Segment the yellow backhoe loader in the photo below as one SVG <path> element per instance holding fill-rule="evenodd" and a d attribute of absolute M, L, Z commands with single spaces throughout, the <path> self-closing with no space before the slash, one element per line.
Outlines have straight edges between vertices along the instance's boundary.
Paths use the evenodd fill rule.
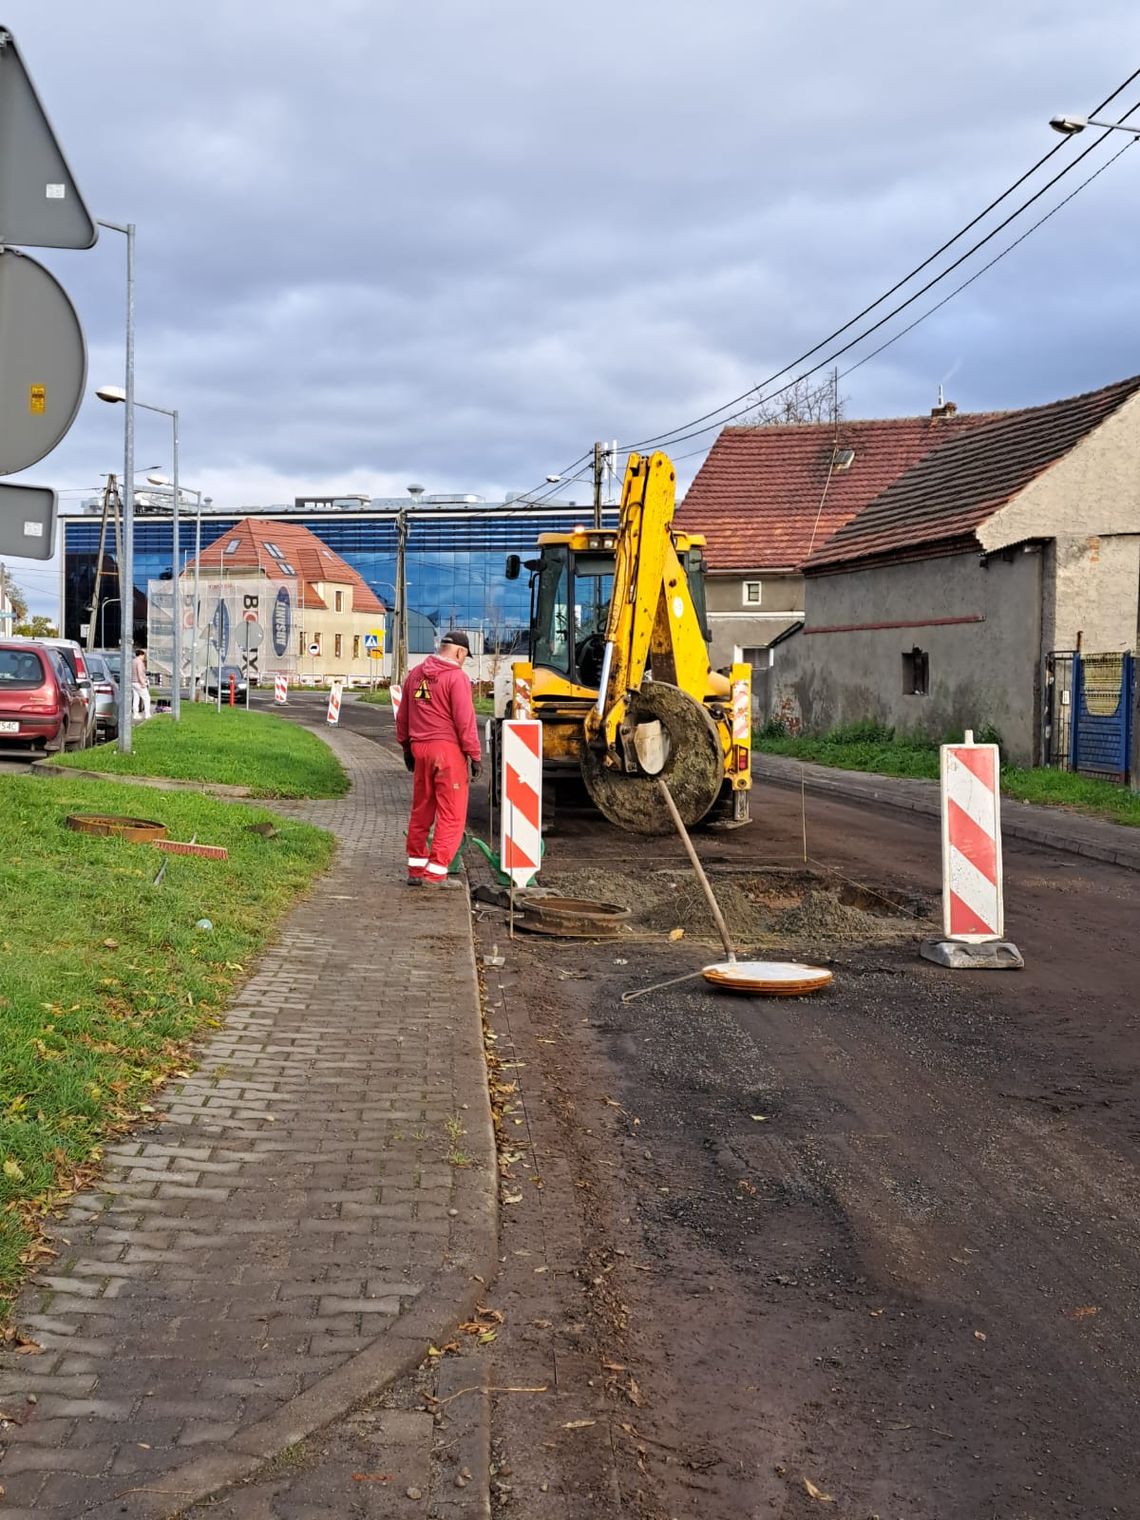
<path fill-rule="evenodd" d="M 704 589 L 703 537 L 674 529 L 675 471 L 667 455 L 629 456 L 617 529 L 577 528 L 571 533 L 540 534 L 537 558 L 524 562 L 531 575 L 530 659 L 514 664 L 509 688 L 496 694 L 496 716 L 535 717 L 543 723 L 544 774 L 554 778 L 578 772 L 596 806 L 616 826 L 640 834 L 667 833 L 673 826 L 655 778 L 664 777 L 685 823 L 691 826 L 710 815 L 739 824 L 747 822 L 751 771 L 751 670 L 741 663 L 722 673 L 710 668 Z M 518 579 L 525 564 L 514 554 L 507 561 L 507 578 Z"/>

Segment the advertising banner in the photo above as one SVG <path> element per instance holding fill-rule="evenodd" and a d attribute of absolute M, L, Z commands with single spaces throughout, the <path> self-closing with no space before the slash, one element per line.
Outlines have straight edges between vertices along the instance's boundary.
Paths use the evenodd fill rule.
<path fill-rule="evenodd" d="M 254 686 L 270 683 L 277 673 L 292 675 L 296 670 L 298 633 L 295 583 L 253 578 L 219 579 L 200 577 L 199 604 L 195 613 L 193 578 L 184 577 L 178 590 L 178 614 L 182 621 L 182 681 L 187 690 L 192 665 L 198 685 L 224 684 L 231 671 Z M 152 672 L 157 672 L 160 685 L 169 682 L 172 668 L 175 591 L 172 580 L 148 582 L 148 661 Z"/>

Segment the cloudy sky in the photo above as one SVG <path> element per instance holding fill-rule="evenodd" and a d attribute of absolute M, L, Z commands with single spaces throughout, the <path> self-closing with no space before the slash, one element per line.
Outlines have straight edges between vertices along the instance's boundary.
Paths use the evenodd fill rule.
<path fill-rule="evenodd" d="M 916 266 L 1055 144 L 1050 115 L 1088 112 L 1140 67 L 1140 10 L 1126 0 L 963 0 L 938 8 L 905 0 L 777 6 L 752 0 L 579 0 L 572 5 L 460 0 L 9 0 L 5 12 L 93 215 L 138 224 L 137 395 L 181 411 L 183 479 L 224 505 L 265 504 L 309 492 L 401 493 L 408 482 L 487 495 L 533 487 L 604 437 L 632 443 L 710 411 L 788 364 Z M 1097 386 L 1140 370 L 1140 269 L 1136 261 L 1140 151 L 1131 150 L 970 289 L 839 383 L 852 417 L 924 412 L 941 384 L 963 410 L 1032 404 Z M 91 388 L 122 381 L 124 239 L 107 231 L 93 251 L 38 253 L 73 295 L 88 335 Z M 122 462 L 122 411 L 88 399 L 66 440 L 25 478 L 77 495 Z M 984 252 L 840 361 L 841 372 L 967 277 L 1130 139 L 1116 132 Z M 140 413 L 137 463 L 168 468 L 169 425 Z M 981 234 L 1091 142 L 1092 130 L 1069 142 Z M 54 606 L 56 578 L 48 566 L 15 566 L 36 605 Z M 692 475 L 716 431 L 676 444 L 683 479 Z M 1140 101 L 1140 78 L 1114 100 L 1117 117 Z"/>

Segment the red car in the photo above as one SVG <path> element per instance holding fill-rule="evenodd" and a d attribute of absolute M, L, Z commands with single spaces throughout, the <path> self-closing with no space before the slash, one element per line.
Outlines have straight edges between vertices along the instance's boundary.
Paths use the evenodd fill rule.
<path fill-rule="evenodd" d="M 56 649 L 24 641 L 2 641 L 0 645 L 0 746 L 36 747 L 51 751 L 84 748 L 88 735 L 88 706 L 76 678 L 66 660 Z"/>

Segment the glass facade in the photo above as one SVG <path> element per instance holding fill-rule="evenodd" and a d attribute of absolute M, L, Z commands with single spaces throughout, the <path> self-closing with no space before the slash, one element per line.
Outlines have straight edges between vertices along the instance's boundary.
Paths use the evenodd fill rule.
<path fill-rule="evenodd" d="M 503 574 L 506 554 L 534 557 L 539 532 L 565 532 L 592 519 L 590 507 L 521 511 L 514 506 L 409 511 L 406 556 L 410 625 L 422 628 L 424 618 L 436 628 L 455 626 L 482 631 L 488 643 L 508 644 L 529 622 L 529 586 L 527 577 L 511 582 Z M 389 609 L 393 603 L 396 568 L 396 513 L 363 510 L 327 514 L 260 512 L 246 514 L 264 520 L 279 519 L 308 529 L 358 572 Z M 63 518 L 63 633 L 78 639 L 93 600 L 101 518 Z M 170 518 L 138 515 L 135 522 L 134 627 L 136 640 L 145 643 L 147 623 L 146 583 L 173 576 L 173 538 Z M 120 605 L 113 532 L 107 534 L 96 646 L 116 646 L 120 640 Z M 234 528 L 240 518 L 211 514 L 201 520 L 202 549 Z M 195 546 L 195 519 L 192 511 L 180 521 L 180 565 L 191 562 Z M 605 509 L 606 526 L 616 523 L 617 507 Z"/>

